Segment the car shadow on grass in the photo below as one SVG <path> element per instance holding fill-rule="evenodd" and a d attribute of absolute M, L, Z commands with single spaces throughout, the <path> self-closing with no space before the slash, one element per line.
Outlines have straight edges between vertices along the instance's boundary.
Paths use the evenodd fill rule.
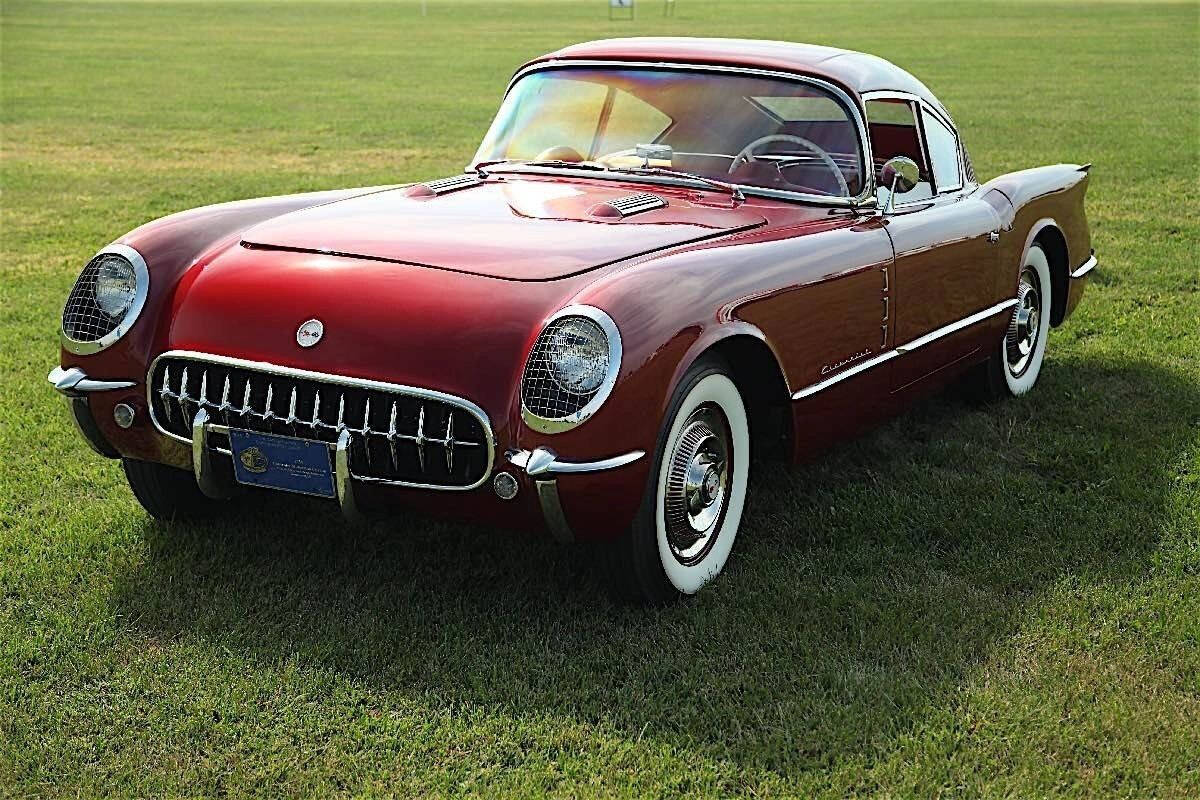
<path fill-rule="evenodd" d="M 1048 587 L 1063 581 L 1126 582 L 1144 574 L 1182 458 L 1200 420 L 1197 388 L 1173 373 L 1151 365 L 1117 366 L 1067 360 L 1050 364 L 1036 393 L 1025 399 L 978 408 L 950 399 L 932 400 L 870 435 L 795 470 L 760 464 L 735 555 L 723 579 L 693 601 L 657 610 L 610 604 L 590 568 L 590 550 L 561 547 L 536 536 L 399 516 L 349 531 L 329 504 L 280 496 L 238 505 L 223 518 L 200 525 L 163 527 L 146 523 L 149 556 L 117 576 L 113 610 L 150 635 L 208 643 L 265 670 L 288 658 L 438 707 L 478 706 L 509 715 L 557 716 L 753 767 L 787 772 L 859 753 L 882 752 L 929 714 L 950 706 L 967 677 L 995 656 L 996 644 L 1016 636 Z"/>

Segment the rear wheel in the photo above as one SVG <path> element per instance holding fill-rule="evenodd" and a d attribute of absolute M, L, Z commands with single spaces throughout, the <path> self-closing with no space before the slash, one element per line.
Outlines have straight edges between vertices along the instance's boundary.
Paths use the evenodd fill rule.
<path fill-rule="evenodd" d="M 135 497 L 145 510 L 154 518 L 165 521 L 203 516 L 216 508 L 216 502 L 201 493 L 192 472 L 152 462 L 123 458 L 122 465 L 129 485 Z"/>
<path fill-rule="evenodd" d="M 1027 252 L 1018 282 L 1017 303 L 1004 336 L 986 364 L 981 367 L 976 377 L 977 387 L 986 398 L 995 399 L 1020 396 L 1030 391 L 1037 381 L 1044 358 L 1049 330 L 1052 286 L 1048 259 L 1040 246 L 1035 244 Z"/>
<path fill-rule="evenodd" d="M 685 374 L 672 398 L 659 439 L 643 505 L 629 532 L 612 546 L 608 563 L 610 583 L 620 598 L 643 602 L 661 603 L 694 593 L 721 572 L 728 558 L 738 530 L 745 501 L 750 452 L 749 430 L 744 401 L 722 362 L 715 359 L 701 359 Z"/>

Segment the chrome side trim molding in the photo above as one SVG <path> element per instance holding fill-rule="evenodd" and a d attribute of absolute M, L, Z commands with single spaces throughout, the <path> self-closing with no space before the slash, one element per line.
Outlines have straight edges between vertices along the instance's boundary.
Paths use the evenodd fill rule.
<path fill-rule="evenodd" d="M 114 390 L 128 388 L 135 386 L 136 382 L 125 380 L 111 381 L 91 379 L 82 369 L 75 367 L 64 369 L 60 366 L 52 369 L 46 378 L 57 391 L 69 397 L 85 393 Z"/>
<path fill-rule="evenodd" d="M 840 382 L 916 349 L 1008 310 L 1017 304 L 1017 300 L 1013 298 L 987 308 L 923 335 L 906 343 L 853 366 L 829 378 L 801 389 L 792 395 L 792 400 L 800 400 L 815 394 Z"/>
<path fill-rule="evenodd" d="M 1071 279 L 1078 279 L 1083 277 L 1097 266 L 1098 262 L 1094 254 L 1093 254 L 1077 269 L 1070 274 Z"/>
<path fill-rule="evenodd" d="M 531 477 L 554 475 L 597 472 L 618 468 L 635 462 L 645 455 L 644 451 L 636 450 L 606 459 L 588 462 L 571 462 L 559 460 L 554 451 L 544 447 L 539 447 L 531 452 L 526 450 L 510 451 L 507 456 L 509 462 L 522 469 Z"/>
<path fill-rule="evenodd" d="M 1011 308 L 1017 304 L 1017 299 L 1013 298 L 1002 302 L 919 337 L 895 348 L 900 355 L 919 348 L 931 342 L 973 325 Z"/>

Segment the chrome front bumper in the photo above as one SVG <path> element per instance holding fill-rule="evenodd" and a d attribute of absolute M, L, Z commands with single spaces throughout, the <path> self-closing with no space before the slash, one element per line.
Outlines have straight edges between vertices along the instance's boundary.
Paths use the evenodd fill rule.
<path fill-rule="evenodd" d="M 539 447 L 533 450 L 510 449 L 506 454 L 507 461 L 526 475 L 533 483 L 547 528 L 556 539 L 569 543 L 575 538 L 564 512 L 558 489 L 558 477 L 565 475 L 593 473 L 616 469 L 635 463 L 646 455 L 644 451 L 636 450 L 601 460 L 582 462 L 562 460 L 551 448 Z M 88 394 L 130 388 L 137 382 L 125 380 L 95 380 L 76 366 L 65 370 L 60 366 L 51 370 L 47 379 L 66 400 L 79 433 L 98 454 L 115 459 L 119 454 L 100 432 L 90 411 Z M 205 408 L 200 408 L 193 420 L 191 433 L 192 469 L 199 488 L 207 496 L 217 499 L 228 498 L 235 489 L 214 462 L 213 454 L 220 451 L 210 445 L 209 433 L 227 433 L 227 427 L 214 422 Z M 336 497 L 346 519 L 356 520 L 361 517 L 360 506 L 354 489 L 357 483 L 388 483 L 352 474 L 350 467 L 351 432 L 343 430 L 332 448 Z"/>
<path fill-rule="evenodd" d="M 511 450 L 506 454 L 509 462 L 522 470 L 533 481 L 544 520 L 553 537 L 562 542 L 573 542 L 575 537 L 564 512 L 558 490 L 557 477 L 561 475 L 599 472 L 619 468 L 636 462 L 646 454 L 643 450 L 635 450 L 618 456 L 591 462 L 572 462 L 560 460 L 554 451 L 543 446 L 532 450 Z"/>
<path fill-rule="evenodd" d="M 51 370 L 47 379 L 64 398 L 72 419 L 78 432 L 95 452 L 107 458 L 116 458 L 119 454 L 101 433 L 91 412 L 88 395 L 92 393 L 130 388 L 136 385 L 133 381 L 115 381 L 97 380 L 89 378 L 83 370 L 75 367 L 67 369 L 57 366 Z"/>

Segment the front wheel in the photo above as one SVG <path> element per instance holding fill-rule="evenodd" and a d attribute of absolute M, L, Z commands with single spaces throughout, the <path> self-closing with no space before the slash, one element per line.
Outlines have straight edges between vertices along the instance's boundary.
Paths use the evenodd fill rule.
<path fill-rule="evenodd" d="M 1017 303 L 1004 336 L 986 364 L 982 365 L 977 378 L 979 393 L 989 400 L 1024 395 L 1032 389 L 1038 379 L 1044 358 L 1050 325 L 1051 295 L 1051 280 L 1049 262 L 1042 248 L 1035 244 L 1027 252 L 1019 278 L 1017 293 Z"/>
<path fill-rule="evenodd" d="M 122 464 L 129 486 L 141 506 L 154 518 L 164 521 L 205 516 L 218 507 L 216 502 L 202 494 L 192 473 L 188 471 L 153 462 L 122 458 Z"/>
<path fill-rule="evenodd" d="M 722 362 L 716 359 L 701 359 L 684 375 L 672 398 L 657 445 L 654 464 L 640 512 L 627 534 L 612 546 L 608 567 L 610 582 L 619 597 L 642 602 L 660 603 L 693 594 L 722 571 L 730 553 L 739 528 L 746 495 L 750 453 L 749 427 L 744 401 Z"/>

